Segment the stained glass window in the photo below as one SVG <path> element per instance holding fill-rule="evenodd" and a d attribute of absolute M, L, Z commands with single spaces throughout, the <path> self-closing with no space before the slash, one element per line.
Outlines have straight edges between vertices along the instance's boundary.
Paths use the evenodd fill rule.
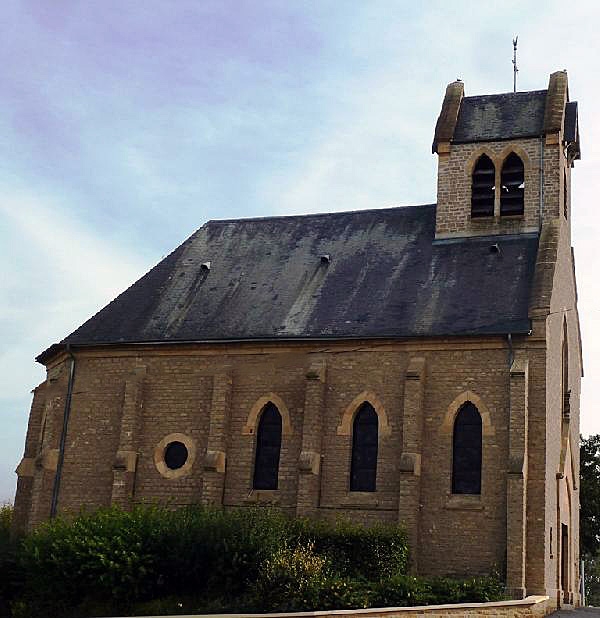
<path fill-rule="evenodd" d="M 364 402 L 355 416 L 353 424 L 350 491 L 376 491 L 376 483 L 378 448 L 378 419 L 377 414 L 371 404 Z"/>
<path fill-rule="evenodd" d="M 460 409 L 454 422 L 453 445 L 452 494 L 481 494 L 482 445 L 482 422 L 478 409 L 470 402 L 466 402 Z"/>
<path fill-rule="evenodd" d="M 257 431 L 255 463 L 253 485 L 253 489 L 273 490 L 278 488 L 278 475 L 281 445 L 282 421 L 279 411 L 273 403 L 269 402 L 262 411 Z"/>

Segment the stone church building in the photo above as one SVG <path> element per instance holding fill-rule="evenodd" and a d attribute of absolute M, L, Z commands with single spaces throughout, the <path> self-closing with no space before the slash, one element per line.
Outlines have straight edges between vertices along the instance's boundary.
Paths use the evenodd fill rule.
<path fill-rule="evenodd" d="M 16 525 L 26 530 L 57 514 L 103 505 L 170 499 L 176 504 L 199 502 L 236 508 L 268 502 L 292 514 L 331 518 L 339 514 L 364 522 L 401 522 L 408 530 L 414 571 L 423 574 L 479 574 L 501 569 L 512 597 L 545 593 L 560 602 L 578 602 L 579 402 L 582 361 L 571 236 L 571 170 L 580 153 L 576 102 L 570 102 L 566 71 L 551 74 L 547 90 L 467 97 L 460 81 L 448 85 L 432 142 L 438 161 L 436 204 L 316 215 L 209 221 L 142 278 L 60 343 L 52 345 L 36 359 L 47 368 L 47 379 L 35 389 L 15 503 Z"/>

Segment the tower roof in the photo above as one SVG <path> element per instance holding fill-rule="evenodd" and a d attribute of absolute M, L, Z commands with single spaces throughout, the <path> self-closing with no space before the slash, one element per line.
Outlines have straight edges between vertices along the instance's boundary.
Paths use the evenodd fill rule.
<path fill-rule="evenodd" d="M 543 133 L 546 98 L 547 90 L 464 97 L 461 103 L 452 142 L 459 143 L 513 139 L 539 136 Z"/>
<path fill-rule="evenodd" d="M 558 71 L 550 75 L 548 89 L 542 90 L 464 97 L 464 85 L 462 81 L 453 82 L 448 85 L 435 129 L 432 152 L 436 153 L 440 143 L 473 143 L 487 141 L 501 141 L 536 137 L 563 132 L 563 139 L 570 148 L 571 160 L 580 157 L 579 135 L 577 125 L 577 102 L 569 102 L 567 72 Z"/>

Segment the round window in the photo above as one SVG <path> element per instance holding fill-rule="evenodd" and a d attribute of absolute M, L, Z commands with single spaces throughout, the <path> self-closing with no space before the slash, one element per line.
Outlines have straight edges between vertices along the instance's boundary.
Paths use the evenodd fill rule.
<path fill-rule="evenodd" d="M 181 478 L 190 474 L 196 457 L 196 448 L 195 441 L 188 435 L 181 433 L 172 433 L 165 436 L 156 446 L 154 450 L 154 463 L 159 473 L 165 478 L 172 479 Z"/>
<path fill-rule="evenodd" d="M 173 470 L 178 470 L 184 466 L 188 458 L 188 449 L 181 441 L 173 441 L 166 445 L 164 452 L 164 461 L 168 469 Z"/>

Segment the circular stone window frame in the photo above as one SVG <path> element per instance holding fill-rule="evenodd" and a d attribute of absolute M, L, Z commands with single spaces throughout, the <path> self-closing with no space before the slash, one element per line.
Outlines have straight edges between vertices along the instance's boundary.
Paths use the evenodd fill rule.
<path fill-rule="evenodd" d="M 154 462 L 157 470 L 164 478 L 171 479 L 181 478 L 189 474 L 196 458 L 196 445 L 194 440 L 190 437 L 181 433 L 171 433 L 164 437 L 156 446 L 154 452 Z M 172 469 L 167 466 L 164 458 L 166 447 L 173 442 L 181 442 L 186 448 L 188 452 L 188 456 L 185 464 L 181 467 L 176 469 Z"/>

